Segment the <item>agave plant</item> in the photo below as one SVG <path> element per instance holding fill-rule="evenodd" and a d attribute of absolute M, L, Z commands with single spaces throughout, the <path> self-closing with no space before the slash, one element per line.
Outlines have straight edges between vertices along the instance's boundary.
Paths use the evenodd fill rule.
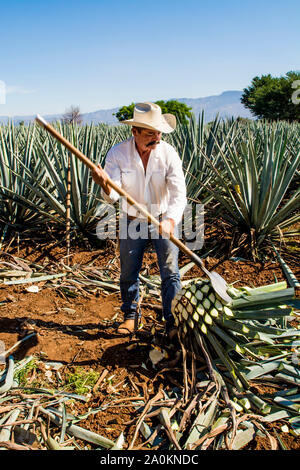
<path fill-rule="evenodd" d="M 281 355 L 283 358 L 287 350 L 291 350 L 294 340 L 299 338 L 299 331 L 292 328 L 283 328 L 280 324 L 280 319 L 292 314 L 292 306 L 294 299 L 294 288 L 287 288 L 285 282 L 273 284 L 257 288 L 229 288 L 228 292 L 232 299 L 231 304 L 226 304 L 214 291 L 209 280 L 196 279 L 191 281 L 186 280 L 181 290 L 176 294 L 172 304 L 172 310 L 181 341 L 187 351 L 192 352 L 198 357 L 206 357 L 211 369 L 215 369 L 222 382 L 230 384 L 240 393 L 249 390 L 249 380 L 244 372 L 245 364 L 248 366 L 260 364 L 264 370 L 264 360 Z"/>
<path fill-rule="evenodd" d="M 47 204 L 40 195 L 33 187 L 38 182 L 46 187 L 48 186 L 45 169 L 42 162 L 38 157 L 35 144 L 36 138 L 36 127 L 32 125 L 27 128 L 21 126 L 15 127 L 11 122 L 9 125 L 0 127 L 0 197 L 1 204 L 0 209 L 0 217 L 3 223 L 8 224 L 18 229 L 34 226 L 43 220 L 49 219 L 48 209 Z"/>
<path fill-rule="evenodd" d="M 19 143 L 20 138 L 16 138 L 13 127 L 7 129 L 5 139 L 2 131 L 1 148 L 4 157 L 2 161 L 2 199 L 6 198 L 6 205 L 4 217 L 12 224 L 27 225 L 31 222 L 36 225 L 37 221 L 43 223 L 51 219 L 57 226 L 64 226 L 66 222 L 67 212 L 68 178 L 68 166 L 70 162 L 71 181 L 69 218 L 72 226 L 83 231 L 88 232 L 94 229 L 97 218 L 98 205 L 103 203 L 100 194 L 100 187 L 93 182 L 90 172 L 81 162 L 69 156 L 68 152 L 63 145 L 56 141 L 44 131 L 33 125 L 23 131 L 22 147 Z M 103 164 L 107 151 L 111 146 L 124 138 L 125 128 L 105 126 L 107 125 L 79 127 L 80 126 L 57 123 L 59 132 L 63 135 L 91 159 L 95 162 Z"/>
<path fill-rule="evenodd" d="M 251 122 L 247 126 L 233 120 L 222 121 L 217 118 L 211 123 L 205 125 L 203 112 L 198 121 L 193 117 L 187 125 L 179 124 L 174 133 L 164 136 L 177 150 L 182 159 L 186 179 L 188 200 L 197 203 L 219 204 L 222 216 L 239 234 L 248 236 L 248 245 L 260 249 L 270 237 L 273 242 L 283 230 L 286 237 L 289 225 L 298 221 L 299 195 L 299 141 L 296 125 L 279 124 L 275 126 Z M 69 155 L 67 150 L 41 129 L 34 126 L 19 126 L 15 128 L 12 124 L 0 128 L 0 145 L 1 219 L 15 226 L 31 226 L 51 220 L 57 224 L 64 226 L 67 212 L 66 203 L 68 192 L 68 169 Z M 98 204 L 104 204 L 100 199 L 100 189 L 93 181 L 88 170 L 78 161 L 71 157 L 71 180 L 70 217 L 72 226 L 89 231 L 94 229 Z M 129 137 L 131 131 L 125 126 L 71 126 L 57 123 L 60 132 L 92 160 L 104 164 L 107 151 L 114 144 Z"/>
<path fill-rule="evenodd" d="M 175 132 L 166 136 L 165 140 L 175 147 L 182 160 L 187 189 L 187 196 L 189 201 L 204 204 L 210 202 L 213 198 L 212 194 L 207 191 L 207 185 L 214 186 L 216 177 L 212 167 L 207 161 L 207 158 L 213 166 L 219 167 L 220 159 L 217 143 L 222 147 L 223 142 L 231 141 L 235 135 L 236 121 L 223 121 L 217 116 L 211 123 L 205 124 L 204 111 L 199 116 L 198 121 L 193 114 L 191 118 L 187 124 L 179 123 L 177 126 Z"/>
<path fill-rule="evenodd" d="M 288 126 L 272 125 L 264 124 L 262 129 L 258 125 L 252 124 L 252 130 L 249 125 L 245 131 L 240 129 L 240 136 L 233 141 L 224 143 L 222 147 L 216 142 L 222 164 L 221 171 L 204 155 L 207 162 L 213 169 L 216 177 L 215 188 L 208 184 L 208 189 L 220 205 L 220 217 L 228 223 L 235 232 L 242 236 L 246 236 L 245 250 L 250 251 L 254 259 L 258 257 L 262 248 L 267 246 L 269 241 L 277 241 L 280 237 L 289 235 L 288 228 L 300 220 L 300 187 L 291 190 L 300 162 L 300 146 L 291 147 L 289 143 L 290 132 Z"/>
<path fill-rule="evenodd" d="M 46 135 L 43 141 L 42 138 L 38 143 L 40 158 L 44 165 L 49 179 L 56 189 L 49 199 L 49 205 L 58 217 L 58 222 L 64 221 L 66 216 L 66 205 L 68 190 L 68 164 L 70 163 L 71 184 L 70 203 L 70 217 L 71 225 L 84 230 L 93 225 L 97 205 L 100 199 L 100 187 L 94 183 L 90 175 L 90 171 L 79 161 L 71 157 L 69 160 L 69 154 L 67 150 L 61 143 L 56 141 L 51 136 Z M 65 137 L 75 146 L 79 148 L 93 160 L 102 163 L 105 151 L 104 144 L 106 142 L 105 133 L 99 147 L 99 142 L 94 126 L 82 128 L 75 125 L 70 125 L 57 123 L 58 131 Z M 48 197 L 46 189 L 39 186 L 39 189 Z"/>

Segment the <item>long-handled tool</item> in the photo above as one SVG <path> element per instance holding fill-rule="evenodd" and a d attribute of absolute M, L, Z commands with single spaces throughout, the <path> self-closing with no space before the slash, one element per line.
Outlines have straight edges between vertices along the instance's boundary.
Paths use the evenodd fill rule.
<path fill-rule="evenodd" d="M 202 260 L 194 253 L 189 249 L 178 239 L 174 235 L 170 234 L 169 236 L 170 240 L 198 266 L 202 269 L 204 273 L 208 276 L 215 291 L 226 303 L 231 303 L 232 299 L 227 293 L 227 282 L 217 273 L 208 271 L 205 267 Z M 88 167 L 95 172 L 97 166 L 58 132 L 39 115 L 36 116 L 36 121 L 50 133 L 54 137 L 59 141 Z M 148 221 L 160 229 L 160 222 L 153 217 L 146 209 L 137 202 L 125 191 L 117 185 L 109 178 L 107 184 L 121 196 L 125 197 L 130 205 L 133 205 L 140 213 L 146 217 Z"/>

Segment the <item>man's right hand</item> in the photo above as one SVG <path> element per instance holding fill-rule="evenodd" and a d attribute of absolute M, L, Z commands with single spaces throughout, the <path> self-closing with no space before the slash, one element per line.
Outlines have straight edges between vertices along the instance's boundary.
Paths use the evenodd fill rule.
<path fill-rule="evenodd" d="M 109 178 L 107 174 L 100 164 L 98 164 L 97 168 L 93 171 L 92 169 L 91 174 L 91 175 L 94 181 L 101 186 L 107 195 L 109 195 L 111 191 L 111 188 L 107 185 Z"/>

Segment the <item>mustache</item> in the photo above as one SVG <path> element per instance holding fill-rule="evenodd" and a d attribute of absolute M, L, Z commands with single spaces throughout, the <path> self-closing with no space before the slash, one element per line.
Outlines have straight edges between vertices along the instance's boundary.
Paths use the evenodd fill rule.
<path fill-rule="evenodd" d="M 159 144 L 161 142 L 159 141 L 151 141 L 150 143 L 146 144 L 147 147 L 151 146 L 155 144 Z"/>

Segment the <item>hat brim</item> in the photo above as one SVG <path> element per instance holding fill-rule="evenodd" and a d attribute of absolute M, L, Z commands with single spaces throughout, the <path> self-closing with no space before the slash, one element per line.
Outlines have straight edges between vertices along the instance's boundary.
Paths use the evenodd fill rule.
<path fill-rule="evenodd" d="M 161 123 L 158 125 L 150 125 L 149 123 L 145 123 L 138 121 L 134 121 L 134 119 L 127 120 L 121 121 L 122 124 L 149 129 L 151 130 L 155 130 L 164 133 L 170 133 L 174 131 L 176 127 L 176 118 L 174 115 L 170 114 L 163 114 L 161 117 Z"/>

